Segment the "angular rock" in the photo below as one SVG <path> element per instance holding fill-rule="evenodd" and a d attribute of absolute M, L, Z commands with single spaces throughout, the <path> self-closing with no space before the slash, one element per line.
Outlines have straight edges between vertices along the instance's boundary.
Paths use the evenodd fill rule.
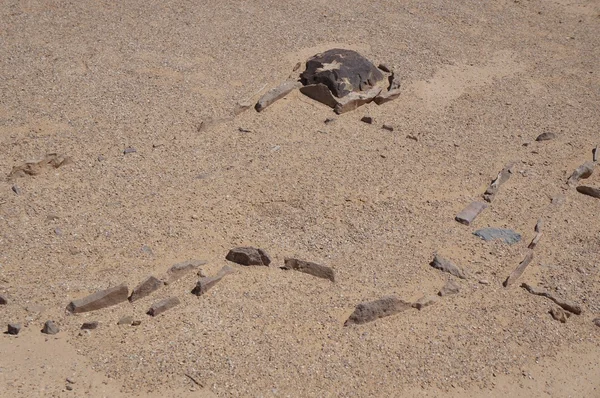
<path fill-rule="evenodd" d="M 361 118 L 361 121 L 368 124 L 372 124 L 373 122 L 373 118 L 369 116 L 365 116 Z"/>
<path fill-rule="evenodd" d="M 73 313 L 81 313 L 101 309 L 118 304 L 127 300 L 128 296 L 128 289 L 125 283 L 117 286 L 101 291 L 92 294 L 81 299 L 75 300 L 68 305 L 66 309 Z"/>
<path fill-rule="evenodd" d="M 195 287 L 191 293 L 197 295 L 195 296 L 200 296 L 207 292 L 211 288 L 218 283 L 221 279 L 227 275 L 235 272 L 235 270 L 228 266 L 224 266 L 215 276 L 211 277 L 203 277 L 199 279 Z"/>
<path fill-rule="evenodd" d="M 336 100 L 337 102 L 334 108 L 334 112 L 337 114 L 342 114 L 351 111 L 355 110 L 359 107 L 366 104 L 371 102 L 379 96 L 383 90 L 381 87 L 374 87 L 369 90 L 362 92 L 353 92 L 342 98 Z"/>
<path fill-rule="evenodd" d="M 561 322 L 562 323 L 566 323 L 567 318 L 569 318 L 571 314 L 572 313 L 566 312 L 561 308 L 559 307 L 553 307 L 550 311 L 550 313 L 554 319 Z"/>
<path fill-rule="evenodd" d="M 417 309 L 420 310 L 435 303 L 439 300 L 438 296 L 423 296 L 414 303 L 413 302 L 412 307 Z"/>
<path fill-rule="evenodd" d="M 503 284 L 504 287 L 508 287 L 514 283 L 523 273 L 526 268 L 532 260 L 534 256 L 533 250 L 529 249 L 525 257 L 518 266 L 507 278 Z"/>
<path fill-rule="evenodd" d="M 138 326 L 142 323 L 141 320 L 135 320 L 130 324 L 133 326 Z"/>
<path fill-rule="evenodd" d="M 99 322 L 97 321 L 91 321 L 89 322 L 84 322 L 81 327 L 82 330 L 93 330 L 97 328 L 99 324 Z"/>
<path fill-rule="evenodd" d="M 450 279 L 446 282 L 446 283 L 438 293 L 439 296 L 442 297 L 449 295 L 458 294 L 460 291 L 460 286 L 454 281 Z"/>
<path fill-rule="evenodd" d="M 593 321 L 593 322 L 596 326 L 600 327 L 600 318 L 595 318 Z"/>
<path fill-rule="evenodd" d="M 58 334 L 60 330 L 58 326 L 53 321 L 49 320 L 47 321 L 46 321 L 42 330 L 42 333 L 50 335 Z"/>
<path fill-rule="evenodd" d="M 494 228 L 484 228 L 473 232 L 473 235 L 477 236 L 481 238 L 486 241 L 498 240 L 502 240 L 506 243 L 510 245 L 517 243 L 521 240 L 521 235 L 512 230 L 508 229 Z"/>
<path fill-rule="evenodd" d="M 450 274 L 462 279 L 467 279 L 466 273 L 459 267 L 450 261 L 445 259 L 440 256 L 436 254 L 433 260 L 430 264 L 431 266 L 444 272 L 450 273 Z"/>
<path fill-rule="evenodd" d="M 133 302 L 149 295 L 153 292 L 157 290 L 165 284 L 153 276 L 150 276 L 147 278 L 137 286 L 133 290 L 133 291 L 129 297 L 129 301 Z"/>
<path fill-rule="evenodd" d="M 133 322 L 133 316 L 128 315 L 126 316 L 121 317 L 117 323 L 117 325 L 131 325 Z"/>
<path fill-rule="evenodd" d="M 302 83 L 295 81 L 287 81 L 276 87 L 270 90 L 259 99 L 255 106 L 256 111 L 260 112 L 278 100 L 284 97 L 289 94 L 293 90 L 302 86 Z"/>
<path fill-rule="evenodd" d="M 9 323 L 8 326 L 7 333 L 11 335 L 18 335 L 21 329 L 21 325 L 19 324 Z"/>
<path fill-rule="evenodd" d="M 510 177 L 512 174 L 512 170 L 514 166 L 514 162 L 508 164 L 501 170 L 497 176 L 491 183 L 484 193 L 483 196 L 484 200 L 491 203 L 495 197 L 501 185 L 510 179 Z"/>
<path fill-rule="evenodd" d="M 521 286 L 522 287 L 532 294 L 542 296 L 548 298 L 565 310 L 575 314 L 580 315 L 582 311 L 581 307 L 577 304 L 561 298 L 555 296 L 551 293 L 533 286 L 526 283 L 522 283 Z"/>
<path fill-rule="evenodd" d="M 472 202 L 455 217 L 455 220 L 465 225 L 470 225 L 479 214 L 489 206 L 483 202 Z"/>
<path fill-rule="evenodd" d="M 8 300 L 6 296 L 2 295 L 0 295 L 0 305 L 6 305 L 8 302 Z"/>
<path fill-rule="evenodd" d="M 402 90 L 398 89 L 393 89 L 386 91 L 387 90 L 382 90 L 377 94 L 373 100 L 377 105 L 381 105 L 388 102 L 397 99 L 400 95 Z"/>
<path fill-rule="evenodd" d="M 595 163 L 591 161 L 588 161 L 578 167 L 572 174 L 568 179 L 567 183 L 572 186 L 577 184 L 580 179 L 586 179 L 591 176 L 593 172 L 595 167 Z"/>
<path fill-rule="evenodd" d="M 353 312 L 343 325 L 346 326 L 353 324 L 361 324 L 373 321 L 383 317 L 390 316 L 406 310 L 412 308 L 412 304 L 404 301 L 392 296 L 393 297 L 385 297 L 375 301 L 358 304 Z"/>
<path fill-rule="evenodd" d="M 8 177 L 9 180 L 15 178 L 22 177 L 28 175 L 33 176 L 38 175 L 50 168 L 57 168 L 72 163 L 72 160 L 68 157 L 56 154 L 57 153 L 50 153 L 45 156 L 43 160 L 36 162 L 27 162 L 17 166 L 14 166 Z"/>
<path fill-rule="evenodd" d="M 11 188 L 13 192 L 17 195 L 21 195 L 22 192 L 21 191 L 20 187 L 17 185 L 13 185 L 12 188 Z"/>
<path fill-rule="evenodd" d="M 394 131 L 394 127 L 390 125 L 386 124 L 383 124 L 382 127 L 382 129 L 392 132 Z"/>
<path fill-rule="evenodd" d="M 171 284 L 184 276 L 191 271 L 196 269 L 201 266 L 206 264 L 209 262 L 202 260 L 190 260 L 188 261 L 182 262 L 174 265 L 167 271 L 167 275 L 164 283 L 167 285 Z"/>
<path fill-rule="evenodd" d="M 169 298 L 159 301 L 153 304 L 147 313 L 152 316 L 156 316 L 180 304 L 180 300 L 174 296 Z"/>
<path fill-rule="evenodd" d="M 592 187 L 586 186 L 578 186 L 576 189 L 578 192 L 592 197 L 600 199 L 600 189 Z"/>
<path fill-rule="evenodd" d="M 271 262 L 269 255 L 263 249 L 259 249 L 252 247 L 237 247 L 230 250 L 226 257 L 227 260 L 239 264 L 248 266 L 253 265 L 261 265 L 268 266 Z"/>
<path fill-rule="evenodd" d="M 281 268 L 288 270 L 294 270 L 312 275 L 321 278 L 328 279 L 333 282 L 335 281 L 334 271 L 332 268 L 311 262 L 300 260 L 293 258 L 284 258 L 284 266 Z"/>
<path fill-rule="evenodd" d="M 314 100 L 322 103 L 334 109 L 338 102 L 333 95 L 327 86 L 321 83 L 317 84 L 306 85 L 300 88 L 300 92 L 305 95 Z"/>
<path fill-rule="evenodd" d="M 540 142 L 541 141 L 546 141 L 551 140 L 556 138 L 556 136 L 554 133 L 550 132 L 545 132 L 541 134 L 536 138 L 536 141 Z"/>
<path fill-rule="evenodd" d="M 325 84 L 334 96 L 341 98 L 353 92 L 361 91 L 365 91 L 386 80 L 383 73 L 374 66 L 371 62 L 355 51 L 342 49 L 332 49 L 316 55 L 309 59 L 306 64 L 306 69 L 301 75 L 301 80 L 303 85 L 316 84 Z"/>

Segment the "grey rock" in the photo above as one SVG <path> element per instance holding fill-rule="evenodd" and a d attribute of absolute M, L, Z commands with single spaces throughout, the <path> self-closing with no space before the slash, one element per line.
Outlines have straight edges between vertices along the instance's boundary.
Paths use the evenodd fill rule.
<path fill-rule="evenodd" d="M 483 202 L 472 202 L 455 217 L 455 220 L 465 225 L 470 225 L 479 214 L 488 207 L 488 204 Z"/>
<path fill-rule="evenodd" d="M 420 310 L 437 302 L 440 299 L 436 296 L 425 296 L 418 299 L 414 304 L 413 302 L 412 307 L 417 309 Z"/>
<path fill-rule="evenodd" d="M 595 318 L 593 321 L 593 322 L 596 326 L 600 327 L 600 318 Z"/>
<path fill-rule="evenodd" d="M 132 147 L 128 147 L 124 149 L 123 153 L 126 154 L 136 153 L 137 152 L 136 148 Z"/>
<path fill-rule="evenodd" d="M 435 255 L 433 261 L 429 264 L 433 267 L 437 269 L 451 274 L 462 279 L 467 279 L 467 275 L 461 268 L 450 261 L 445 259 L 438 255 Z"/>
<path fill-rule="evenodd" d="M 8 300 L 6 296 L 4 295 L 0 295 L 0 305 L 6 305 L 8 302 Z"/>
<path fill-rule="evenodd" d="M 278 100 L 284 97 L 289 94 L 293 90 L 302 86 L 302 83 L 295 81 L 287 81 L 276 87 L 270 90 L 259 99 L 255 106 L 256 111 L 260 112 Z"/>
<path fill-rule="evenodd" d="M 460 286 L 454 281 L 450 279 L 446 282 L 446 283 L 438 293 L 439 296 L 443 297 L 449 295 L 458 294 L 460 291 Z"/>
<path fill-rule="evenodd" d="M 560 205 L 564 204 L 566 200 L 566 196 L 561 194 L 552 198 L 551 203 L 554 205 Z"/>
<path fill-rule="evenodd" d="M 13 185 L 11 189 L 12 189 L 13 192 L 17 195 L 21 195 L 22 192 L 19 186 L 17 185 Z"/>
<path fill-rule="evenodd" d="M 150 276 L 147 278 L 137 286 L 133 290 L 129 298 L 129 302 L 134 302 L 149 295 L 153 292 L 157 290 L 165 284 L 153 276 Z"/>
<path fill-rule="evenodd" d="M 269 255 L 263 249 L 259 249 L 252 247 L 237 247 L 230 250 L 226 257 L 226 259 L 235 263 L 248 266 L 255 265 L 268 266 L 271 262 Z"/>
<path fill-rule="evenodd" d="M 7 333 L 11 335 L 18 335 L 21 329 L 21 325 L 20 324 L 10 323 L 8 325 Z"/>
<path fill-rule="evenodd" d="M 97 321 L 91 321 L 89 322 L 84 322 L 81 327 L 82 330 L 92 330 L 97 328 L 99 324 L 99 322 Z"/>
<path fill-rule="evenodd" d="M 50 320 L 46 321 L 42 330 L 42 333 L 52 335 L 59 333 L 60 330 L 58 326 L 56 325 L 54 321 Z"/>
<path fill-rule="evenodd" d="M 199 279 L 195 287 L 191 293 L 197 295 L 195 296 L 200 296 L 207 292 L 211 288 L 218 283 L 221 279 L 227 275 L 235 272 L 235 270 L 228 266 L 224 266 L 217 274 L 216 276 L 210 277 L 203 277 Z"/>
<path fill-rule="evenodd" d="M 544 290 L 528 284 L 526 283 L 522 283 L 521 286 L 522 287 L 532 294 L 542 296 L 548 298 L 565 310 L 575 314 L 579 316 L 582 312 L 581 307 L 577 304 L 553 295 L 553 294 Z"/>
<path fill-rule="evenodd" d="M 393 297 L 387 297 L 374 301 L 358 304 L 354 311 L 346 321 L 344 327 L 353 324 L 362 324 L 376 320 L 380 318 L 390 316 L 412 308 L 412 304 L 404 301 L 392 296 Z"/>
<path fill-rule="evenodd" d="M 150 308 L 147 313 L 152 316 L 156 316 L 180 304 L 180 300 L 176 297 L 172 297 L 159 301 L 153 304 Z"/>
<path fill-rule="evenodd" d="M 541 134 L 536 138 L 536 141 L 546 141 L 551 140 L 556 138 L 556 136 L 554 133 L 550 132 L 545 132 Z"/>
<path fill-rule="evenodd" d="M 100 291 L 80 299 L 72 301 L 67 307 L 67 310 L 73 313 L 81 313 L 101 309 L 118 304 L 127 300 L 128 296 L 128 288 L 124 283 L 115 287 Z"/>
<path fill-rule="evenodd" d="M 126 316 L 121 317 L 117 323 L 119 325 L 131 325 L 133 322 L 133 316 L 128 315 Z"/>
<path fill-rule="evenodd" d="M 595 163 L 591 161 L 588 161 L 578 167 L 572 174 L 568 179 L 567 183 L 572 186 L 576 185 L 580 179 L 586 179 L 591 176 L 593 172 L 595 167 Z"/>
<path fill-rule="evenodd" d="M 576 189 L 578 192 L 592 197 L 600 199 L 600 189 L 592 187 L 586 186 L 578 186 Z"/>
<path fill-rule="evenodd" d="M 493 228 L 484 228 L 473 232 L 474 235 L 479 237 L 486 241 L 498 240 L 502 240 L 506 243 L 510 245 L 517 243 L 521 240 L 521 235 L 514 231 L 509 229 Z"/>
<path fill-rule="evenodd" d="M 209 262 L 202 260 L 188 260 L 174 265 L 167 271 L 167 275 L 165 280 L 165 284 L 169 285 L 183 277 L 190 272 L 197 269 L 201 266 L 206 264 Z"/>
<path fill-rule="evenodd" d="M 290 270 L 294 270 L 312 275 L 321 278 L 328 279 L 333 282 L 335 281 L 334 271 L 332 268 L 311 262 L 300 260 L 293 258 L 285 258 L 284 263 L 283 269 Z"/>

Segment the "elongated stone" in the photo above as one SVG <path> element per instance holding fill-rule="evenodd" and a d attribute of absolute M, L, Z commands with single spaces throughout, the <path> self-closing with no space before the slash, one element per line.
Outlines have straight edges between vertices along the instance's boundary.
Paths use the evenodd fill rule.
<path fill-rule="evenodd" d="M 577 304 L 565 299 L 560 298 L 555 296 L 551 293 L 533 286 L 526 283 L 522 283 L 521 286 L 522 287 L 532 294 L 542 296 L 547 298 L 551 300 L 565 310 L 577 315 L 580 315 L 582 311 L 581 307 Z"/>
<path fill-rule="evenodd" d="M 280 85 L 270 90 L 259 99 L 255 106 L 256 111 L 260 112 L 275 102 L 284 97 L 297 88 L 301 87 L 303 85 L 298 81 L 286 81 Z"/>
<path fill-rule="evenodd" d="M 157 290 L 164 285 L 162 281 L 159 280 L 153 276 L 150 276 L 147 278 L 137 286 L 134 289 L 132 293 L 129 298 L 129 302 L 133 302 L 149 295 L 153 292 Z"/>
<path fill-rule="evenodd" d="M 100 309 L 115 305 L 127 300 L 128 296 L 128 289 L 125 283 L 102 291 L 100 291 L 80 299 L 72 301 L 66 308 L 69 311 L 73 313 L 81 313 Z"/>
<path fill-rule="evenodd" d="M 439 296 L 425 296 L 418 299 L 414 304 L 413 302 L 412 307 L 417 309 L 420 310 L 435 303 L 439 300 Z"/>
<path fill-rule="evenodd" d="M 203 265 L 207 264 L 209 262 L 202 260 L 188 260 L 174 265 L 167 271 L 167 275 L 164 282 L 167 285 L 171 284 L 183 277 L 191 271 L 196 269 Z"/>
<path fill-rule="evenodd" d="M 207 292 L 211 288 L 218 283 L 221 279 L 227 275 L 235 272 L 235 270 L 228 266 L 224 266 L 215 276 L 209 277 L 203 277 L 199 279 L 195 287 L 192 291 L 192 295 L 193 294 L 200 296 Z"/>
<path fill-rule="evenodd" d="M 450 279 L 447 282 L 438 293 L 439 296 L 443 297 L 449 295 L 458 294 L 460 291 L 460 286 L 454 281 Z"/>
<path fill-rule="evenodd" d="M 169 298 L 159 301 L 153 304 L 150 308 L 147 313 L 152 316 L 156 316 L 180 304 L 180 300 L 174 296 Z"/>
<path fill-rule="evenodd" d="M 353 324 L 361 324 L 373 321 L 383 317 L 390 316 L 406 310 L 412 308 L 412 304 L 399 299 L 396 297 L 390 296 L 374 301 L 358 304 L 354 311 L 346 321 L 344 327 Z"/>
<path fill-rule="evenodd" d="M 253 265 L 262 265 L 267 266 L 270 264 L 271 260 L 267 252 L 262 249 L 258 249 L 253 247 L 236 247 L 228 252 L 226 259 L 239 264 L 248 266 Z"/>
<path fill-rule="evenodd" d="M 472 202 L 455 217 L 455 220 L 465 225 L 470 225 L 479 214 L 488 207 L 487 203 L 481 202 Z"/>
<path fill-rule="evenodd" d="M 321 278 L 328 279 L 333 282 L 335 281 L 334 271 L 332 268 L 311 262 L 300 260 L 293 258 L 285 258 L 284 265 L 283 269 L 294 270 L 312 275 Z"/>
<path fill-rule="evenodd" d="M 445 259 L 438 255 L 435 255 L 434 260 L 429 264 L 433 267 L 437 269 L 451 274 L 462 279 L 467 279 L 467 275 L 461 268 L 450 261 Z"/>
<path fill-rule="evenodd" d="M 592 197 L 600 199 L 600 189 L 592 187 L 586 186 L 578 186 L 576 189 L 578 192 Z"/>

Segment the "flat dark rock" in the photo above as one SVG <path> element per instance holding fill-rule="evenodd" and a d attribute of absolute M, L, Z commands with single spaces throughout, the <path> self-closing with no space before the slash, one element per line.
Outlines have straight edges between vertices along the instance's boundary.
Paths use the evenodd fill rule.
<path fill-rule="evenodd" d="M 165 284 L 153 276 L 150 276 L 133 289 L 133 291 L 129 298 L 129 302 L 133 302 L 149 295 L 153 292 L 157 290 Z"/>
<path fill-rule="evenodd" d="M 147 313 L 152 316 L 156 316 L 180 304 L 180 300 L 175 296 L 157 302 L 153 304 Z"/>
<path fill-rule="evenodd" d="M 268 266 L 271 262 L 269 255 L 263 249 L 259 249 L 252 247 L 237 247 L 230 250 L 226 257 L 227 260 L 239 264 L 248 266 L 253 265 Z"/>
<path fill-rule="evenodd" d="M 59 328 L 54 321 L 48 320 L 50 321 L 46 321 L 42 330 L 42 333 L 50 335 L 53 335 L 59 333 L 60 329 Z"/>
<path fill-rule="evenodd" d="M 474 235 L 479 237 L 486 241 L 498 240 L 502 240 L 506 243 L 510 245 L 517 243 L 521 240 L 521 235 L 514 231 L 509 229 L 493 228 L 484 228 L 473 232 Z"/>
<path fill-rule="evenodd" d="M 311 262 L 300 260 L 293 258 L 285 258 L 284 265 L 283 269 L 290 270 L 294 270 L 315 276 L 321 278 L 328 279 L 333 282 L 335 281 L 334 271 L 332 268 Z"/>
<path fill-rule="evenodd" d="M 362 324 L 376 320 L 380 318 L 390 316 L 406 310 L 412 308 L 412 304 L 399 299 L 395 297 L 384 297 L 384 298 L 374 301 L 358 304 L 354 311 L 346 321 L 344 327 L 353 324 Z"/>
<path fill-rule="evenodd" d="M 332 94 L 336 97 L 341 98 L 352 92 L 366 91 L 385 80 L 385 77 L 381 71 L 367 59 L 355 51 L 343 49 L 332 49 L 316 55 L 309 59 L 306 64 L 306 69 L 301 75 L 302 85 L 323 84 L 328 87 Z"/>
<path fill-rule="evenodd" d="M 592 187 L 586 186 L 578 186 L 576 189 L 578 192 L 592 197 L 600 199 L 600 189 Z"/>
<path fill-rule="evenodd" d="M 466 279 L 467 277 L 465 272 L 459 267 L 450 261 L 445 259 L 438 255 L 435 255 L 434 260 L 429 264 L 433 267 L 437 269 L 451 274 L 462 279 Z"/>
<path fill-rule="evenodd" d="M 67 310 L 73 313 L 81 313 L 101 309 L 118 304 L 127 300 L 128 296 L 128 288 L 124 283 L 115 287 L 100 291 L 80 299 L 72 301 L 67 307 Z"/>

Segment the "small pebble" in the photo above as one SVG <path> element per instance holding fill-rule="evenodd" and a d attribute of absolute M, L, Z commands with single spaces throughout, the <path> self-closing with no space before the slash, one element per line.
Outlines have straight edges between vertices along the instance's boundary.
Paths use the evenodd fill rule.
<path fill-rule="evenodd" d="M 546 141 L 551 140 L 556 138 L 556 135 L 553 133 L 549 132 L 545 132 L 541 134 L 536 138 L 536 141 Z"/>
<path fill-rule="evenodd" d="M 99 321 L 93 321 L 89 322 L 84 322 L 81 327 L 81 329 L 86 330 L 92 330 L 97 328 L 99 323 L 97 322 Z"/>
<path fill-rule="evenodd" d="M 136 148 L 132 147 L 128 147 L 124 149 L 123 153 L 126 154 L 135 153 L 137 152 Z"/>
<path fill-rule="evenodd" d="M 125 316 L 124 316 L 116 323 L 119 325 L 131 325 L 133 322 L 133 317 L 129 315 Z"/>
<path fill-rule="evenodd" d="M 382 129 L 386 130 L 391 132 L 395 130 L 394 129 L 393 126 L 387 124 L 383 124 Z"/>
<path fill-rule="evenodd" d="M 66 390 L 71 391 L 73 390 L 73 387 L 70 385 L 66 385 Z"/>
<path fill-rule="evenodd" d="M 369 116 L 365 116 L 361 118 L 361 121 L 368 124 L 372 124 L 373 122 L 373 118 Z"/>
<path fill-rule="evenodd" d="M 482 279 L 478 281 L 480 282 L 478 283 L 485 285 L 489 285 L 489 281 L 484 279 Z"/>
<path fill-rule="evenodd" d="M 74 378 L 67 377 L 66 379 L 67 383 L 71 384 L 75 384 L 76 382 Z"/>
<path fill-rule="evenodd" d="M 141 324 L 141 320 L 136 320 L 132 322 L 132 326 L 139 326 Z"/>
<path fill-rule="evenodd" d="M 12 187 L 12 191 L 17 195 L 21 195 L 21 190 L 19 186 L 17 185 L 13 185 Z"/>

